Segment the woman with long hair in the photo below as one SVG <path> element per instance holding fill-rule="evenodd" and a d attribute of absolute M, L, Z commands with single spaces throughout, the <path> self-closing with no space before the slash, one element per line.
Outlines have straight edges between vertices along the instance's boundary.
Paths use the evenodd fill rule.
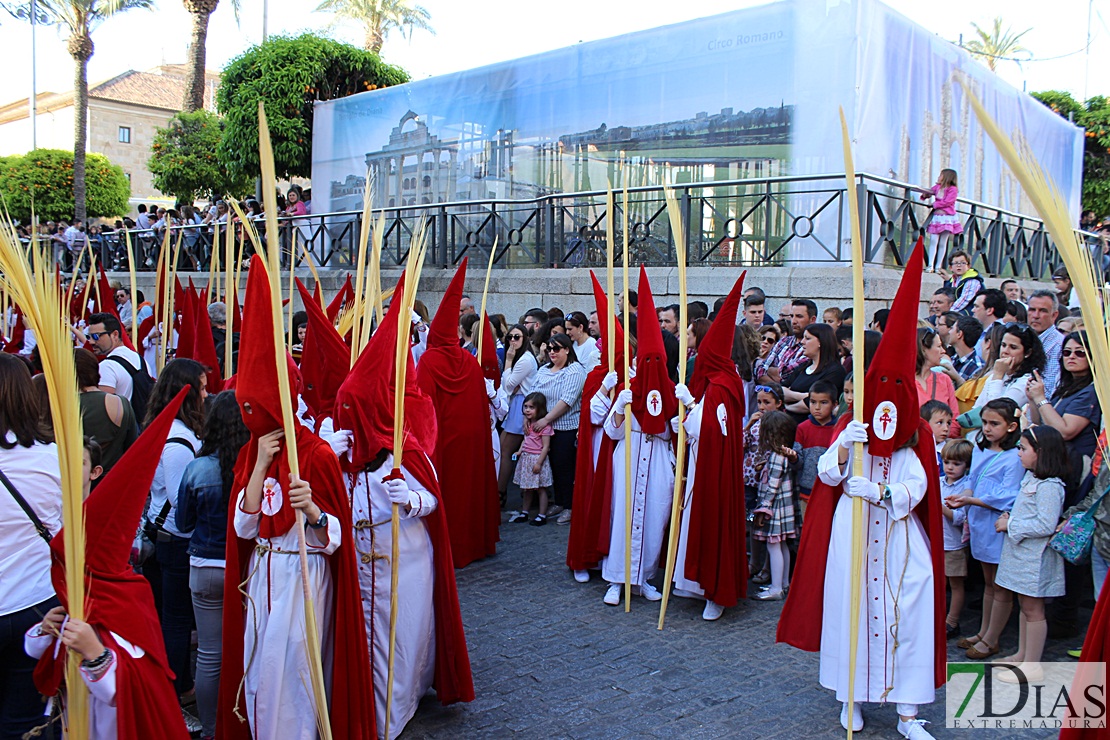
<path fill-rule="evenodd" d="M 23 635 L 58 603 L 51 580 L 51 553 L 45 537 L 5 484 L 0 489 L 0 560 L 3 564 L 3 577 L 0 581 L 0 617 L 6 625 L 0 643 L 4 658 L 0 663 L 0 727 L 7 737 L 19 737 L 35 728 L 42 719 L 42 702 L 33 680 L 36 661 L 26 655 L 23 648 Z M 22 498 L 49 535 L 57 534 L 62 525 L 61 483 L 57 449 L 52 434 L 40 422 L 39 403 L 26 362 L 14 355 L 0 352 L 0 466 L 13 490 Z"/>
<path fill-rule="evenodd" d="M 997 358 L 991 366 L 990 373 L 981 393 L 975 403 L 975 407 L 982 407 L 988 402 L 997 398 L 1006 397 L 1011 398 L 1021 409 L 1029 400 L 1026 391 L 1028 381 L 1034 378 L 1034 373 L 1044 373 L 1046 358 L 1043 346 L 1037 333 L 1027 325 L 1014 324 L 1005 327 L 997 348 Z"/>
<path fill-rule="evenodd" d="M 181 479 L 174 521 L 180 531 L 191 533 L 188 549 L 190 561 L 189 585 L 198 637 L 196 676 L 197 709 L 202 725 L 202 738 L 214 738 L 222 648 L 222 625 L 227 517 L 234 476 L 234 465 L 243 446 L 249 441 L 250 433 L 244 423 L 234 391 L 224 391 L 211 399 L 204 429 L 204 440 L 197 458 L 187 465 Z"/>
<path fill-rule="evenodd" d="M 953 418 L 950 432 L 954 437 L 959 435 L 959 427 L 954 418 L 959 415 L 959 406 L 956 398 L 954 385 L 950 377 L 942 372 L 934 372 L 933 368 L 941 367 L 941 358 L 945 356 L 940 336 L 935 329 L 930 327 L 917 329 L 916 385 L 919 403 L 923 405 L 931 400 L 941 401 L 951 409 Z"/>
<path fill-rule="evenodd" d="M 505 505 L 509 483 L 512 479 L 514 466 L 511 462 L 523 440 L 523 400 L 531 390 L 533 381 L 538 370 L 538 362 L 532 350 L 528 331 L 522 324 L 515 324 L 506 331 L 504 369 L 502 374 L 501 389 L 508 398 L 509 411 L 502 425 L 502 432 L 500 440 L 502 460 L 499 472 L 498 485 L 502 506 Z"/>
<path fill-rule="evenodd" d="M 151 494 L 143 525 L 155 546 L 154 555 L 143 564 L 143 574 L 150 581 L 159 612 L 170 668 L 175 674 L 175 688 L 185 704 L 191 704 L 194 696 L 189 649 L 194 620 L 189 588 L 189 538 L 178 528 L 175 514 L 180 484 L 186 468 L 200 449 L 205 424 L 204 401 L 207 395 L 207 367 L 191 359 L 175 359 L 166 364 L 151 392 L 144 426 L 150 424 L 183 388 L 189 388 L 164 445 L 151 487 Z"/>
<path fill-rule="evenodd" d="M 587 373 L 576 357 L 573 340 L 563 332 L 556 332 L 549 336 L 547 362 L 536 372 L 531 391 L 543 393 L 547 402 L 548 414 L 532 423 L 532 428 L 539 433 L 548 425 L 555 427 L 549 455 L 553 476 L 553 495 L 555 507 L 549 508 L 548 514 L 560 513 L 557 523 L 570 524 L 569 510 L 572 505 L 575 473 L 577 435 L 580 419 L 581 397 Z"/>
<path fill-rule="evenodd" d="M 787 412 L 791 413 L 797 423 L 804 421 L 808 416 L 808 403 L 809 389 L 820 380 L 827 380 L 835 385 L 838 397 L 842 391 L 846 372 L 838 360 L 839 352 L 834 330 L 828 324 L 816 323 L 807 326 L 802 335 L 802 352 L 807 361 L 796 369 L 783 383 Z"/>

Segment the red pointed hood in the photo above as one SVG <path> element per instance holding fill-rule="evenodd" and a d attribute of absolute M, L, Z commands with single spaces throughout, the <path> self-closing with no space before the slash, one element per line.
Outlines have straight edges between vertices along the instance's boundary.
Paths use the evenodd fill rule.
<path fill-rule="evenodd" d="M 398 325 L 403 322 L 403 331 L 408 331 L 409 317 L 400 317 L 402 300 L 392 300 L 384 319 L 359 357 L 347 378 L 338 389 L 335 403 L 334 418 L 336 428 L 354 432 L 354 441 L 349 454 L 353 467 L 360 469 L 376 457 L 383 448 L 392 451 L 393 441 L 396 370 L 396 352 Z M 411 350 L 407 349 L 408 354 L 405 389 L 404 449 L 429 455 L 434 451 L 437 430 L 436 414 L 430 398 L 418 388 Z M 403 272 L 393 294 L 398 297 L 403 296 L 405 276 Z"/>
<path fill-rule="evenodd" d="M 675 385 L 668 375 L 665 348 L 645 267 L 641 266 L 638 293 L 638 315 L 643 319 L 638 322 L 636 368 L 636 374 L 631 383 L 633 394 L 632 410 L 644 433 L 651 435 L 663 434 L 669 427 L 670 419 L 677 414 L 677 400 L 674 394 Z"/>
<path fill-rule="evenodd" d="M 351 275 L 348 274 L 345 282 L 340 290 L 326 308 L 326 315 L 331 322 L 334 322 L 345 305 L 353 299 L 354 293 Z"/>
<path fill-rule="evenodd" d="M 306 403 L 317 417 L 332 416 L 338 388 L 347 377 L 350 364 L 350 350 L 320 306 L 318 298 L 310 295 L 298 278 L 296 284 L 304 305 L 307 316 L 307 330 L 303 346 L 300 370 L 303 384 L 303 396 Z"/>
<path fill-rule="evenodd" d="M 100 300 L 97 307 L 98 312 L 108 313 L 119 319 L 118 309 L 115 302 L 114 294 L 103 267 L 103 263 L 98 261 L 98 283 Z M 130 336 L 130 326 L 124 326 L 121 321 L 121 338 L 127 348 L 134 350 L 134 345 Z"/>
<path fill-rule="evenodd" d="M 699 344 L 695 364 L 693 376 L 688 380 L 689 389 L 695 398 L 701 398 L 710 382 L 721 384 L 738 400 L 743 400 L 743 384 L 732 358 L 732 352 L 735 339 L 736 325 L 736 318 L 741 300 L 746 270 L 737 280 L 708 331 Z"/>
<path fill-rule="evenodd" d="M 865 378 L 863 396 L 863 421 L 869 425 L 869 453 L 876 457 L 886 457 L 907 443 L 919 429 L 920 407 L 916 384 L 917 328 L 924 244 L 920 237 L 909 259 L 891 308 L 886 327 Z"/>
<path fill-rule="evenodd" d="M 467 271 L 468 258 L 464 258 L 443 297 L 429 327 L 427 345 L 428 349 L 444 346 L 458 346 L 459 305 L 463 294 L 463 286 Z"/>
<path fill-rule="evenodd" d="M 491 325 L 488 314 L 483 314 L 484 328 L 482 355 L 479 359 L 485 378 L 493 381 L 495 388 L 500 388 L 501 376 L 500 367 L 496 349 L 496 336 Z"/>
<path fill-rule="evenodd" d="M 195 318 L 195 330 L 194 359 L 209 369 L 207 376 L 207 390 L 210 395 L 221 391 L 223 383 L 220 370 L 219 357 L 216 350 L 211 324 L 206 306 L 202 305 L 204 299 L 200 299 Z"/>
<path fill-rule="evenodd" d="M 242 410 L 244 422 L 256 438 L 282 427 L 282 413 L 275 360 L 274 329 L 270 286 L 265 266 L 260 257 L 256 254 L 251 260 L 247 283 L 243 320 L 244 330 L 240 337 L 237 375 L 247 379 L 251 382 L 235 383 L 236 396 Z M 296 396 L 299 391 L 299 373 L 291 357 L 283 351 L 288 366 L 293 407 L 296 408 Z"/>
<path fill-rule="evenodd" d="M 609 310 L 608 294 L 601 285 L 595 273 L 591 269 L 590 273 L 592 280 L 595 303 L 601 337 L 599 348 L 601 352 L 601 365 L 608 372 L 607 362 L 610 337 L 608 336 L 609 326 L 608 322 Z M 618 374 L 619 382 L 623 382 L 624 331 L 619 318 L 615 316 L 614 325 L 615 335 L 613 339 L 615 352 L 614 357 L 614 369 Z"/>
<path fill-rule="evenodd" d="M 178 282 L 176 286 L 175 305 L 175 312 L 179 318 L 177 323 L 178 341 L 174 357 L 195 359 L 196 295 L 192 287 L 190 278 L 190 286 L 187 290 Z"/>
<path fill-rule="evenodd" d="M 8 339 L 3 351 L 7 353 L 14 354 L 19 353 L 22 348 L 25 334 L 25 329 L 23 321 L 23 314 L 18 305 L 13 305 L 14 321 L 15 321 L 10 338 Z"/>
<path fill-rule="evenodd" d="M 152 422 L 105 477 L 90 494 L 84 505 L 86 540 L 86 622 L 107 628 L 152 654 L 156 661 L 168 670 L 160 627 L 149 584 L 143 576 L 135 573 L 129 562 L 134 534 L 145 506 L 152 481 L 173 422 L 189 390 L 185 387 Z M 53 557 L 52 580 L 59 599 L 66 605 L 64 537 L 60 531 L 50 543 Z"/>

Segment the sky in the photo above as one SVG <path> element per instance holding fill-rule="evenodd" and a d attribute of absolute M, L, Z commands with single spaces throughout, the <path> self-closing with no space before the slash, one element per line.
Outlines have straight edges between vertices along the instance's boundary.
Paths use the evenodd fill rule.
<path fill-rule="evenodd" d="M 402 66 L 415 79 L 486 65 L 566 46 L 763 4 L 766 0 L 696 0 L 684 3 L 655 0 L 561 0 L 557 3 L 509 2 L 502 0 L 423 0 L 437 33 L 415 31 L 410 40 L 395 32 L 387 40 L 382 54 L 386 61 Z M 1057 89 L 1070 91 L 1078 98 L 1110 93 L 1110 0 L 972 0 L 887 0 L 887 4 L 931 31 L 952 42 L 973 37 L 972 21 L 987 27 L 998 14 L 1016 30 L 1031 29 L 1021 40 L 1037 59 L 1020 65 L 1000 61 L 998 73 L 1013 86 L 1030 91 Z M 192 23 L 181 2 L 157 0 L 154 11 L 132 11 L 110 20 L 94 32 L 95 53 L 89 64 L 89 83 L 104 81 L 130 69 L 146 70 L 164 63 L 184 63 Z M 211 18 L 207 47 L 209 69 L 218 70 L 239 53 L 262 40 L 263 0 L 242 0 L 238 26 L 229 0 L 223 0 Z M 314 0 L 268 0 L 268 30 L 270 35 L 324 32 L 351 43 L 361 44 L 362 30 L 351 26 L 330 27 L 331 16 L 313 12 Z M 62 92 L 72 88 L 73 65 L 65 50 L 65 41 L 56 28 L 38 28 L 37 69 L 38 91 Z M 11 61 L 30 58 L 30 26 L 6 16 L 0 19 L 0 46 Z M 28 96 L 31 89 L 30 65 L 16 63 L 0 80 L 0 105 Z M 1086 54 L 1089 7 L 1091 12 L 1089 61 Z"/>

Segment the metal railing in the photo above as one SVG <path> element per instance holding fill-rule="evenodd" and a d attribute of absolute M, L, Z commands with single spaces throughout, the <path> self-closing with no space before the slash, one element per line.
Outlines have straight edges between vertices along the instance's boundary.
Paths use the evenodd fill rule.
<path fill-rule="evenodd" d="M 684 216 L 690 265 L 739 267 L 836 263 L 850 260 L 848 202 L 842 174 L 686 183 L 673 186 Z M 403 265 L 415 232 L 423 220 L 429 244 L 428 261 L 447 267 L 470 255 L 484 264 L 496 242 L 495 266 L 502 268 L 604 266 L 606 259 L 608 218 L 605 190 L 550 195 L 528 200 L 482 200 L 385 208 L 383 266 Z M 947 248 L 969 251 L 974 263 L 984 274 L 1043 279 L 1060 260 L 1041 219 L 962 198 L 955 207 L 965 230 Z M 861 174 L 856 183 L 867 262 L 882 265 L 903 266 L 920 234 L 924 234 L 930 209 L 919 198 L 926 190 L 896 180 Z M 621 265 L 626 226 L 631 263 L 652 266 L 675 264 L 674 240 L 662 187 L 635 187 L 626 191 L 615 192 L 615 261 Z M 283 264 L 303 264 L 306 250 L 320 269 L 349 270 L 357 259 L 363 213 L 341 212 L 278 219 Z M 209 270 L 214 225 L 173 227 L 171 244 L 183 235 L 179 270 Z M 138 270 L 154 270 L 164 235 L 149 231 L 131 231 Z M 127 270 L 122 231 L 99 236 L 93 247 L 107 269 Z M 229 235 L 247 256 L 253 252 L 240 223 L 220 224 L 222 248 Z M 269 241 L 264 221 L 255 222 L 264 243 Z"/>

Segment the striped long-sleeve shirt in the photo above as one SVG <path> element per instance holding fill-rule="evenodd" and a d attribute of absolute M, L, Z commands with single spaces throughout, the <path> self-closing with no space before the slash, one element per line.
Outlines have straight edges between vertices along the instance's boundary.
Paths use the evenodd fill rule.
<path fill-rule="evenodd" d="M 546 398 L 549 413 L 560 400 L 567 404 L 570 408 L 564 415 L 554 421 L 553 426 L 558 431 L 577 430 L 579 426 L 581 406 L 581 396 L 587 373 L 579 362 L 571 362 L 559 371 L 548 365 L 540 367 L 532 382 L 532 392 L 542 393 Z"/>

